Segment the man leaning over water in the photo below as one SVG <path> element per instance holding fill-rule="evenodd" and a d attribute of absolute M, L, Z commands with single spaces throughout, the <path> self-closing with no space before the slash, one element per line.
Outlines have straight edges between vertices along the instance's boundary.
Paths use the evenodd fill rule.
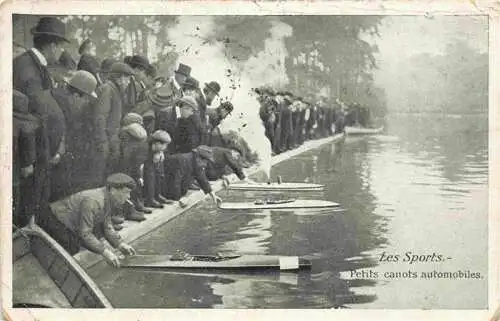
<path fill-rule="evenodd" d="M 117 256 L 98 239 L 102 236 L 115 248 L 119 249 L 124 255 L 134 255 L 135 251 L 133 247 L 125 243 L 114 229 L 111 218 L 116 212 L 121 210 L 124 204 L 130 197 L 130 193 L 136 186 L 134 179 L 122 173 L 111 174 L 107 179 L 105 187 L 83 191 L 72 195 L 62 200 L 50 204 L 49 208 L 40 225 L 62 246 L 72 255 L 78 253 L 81 246 L 95 253 L 102 255 L 108 263 L 116 267 L 120 264 Z"/>

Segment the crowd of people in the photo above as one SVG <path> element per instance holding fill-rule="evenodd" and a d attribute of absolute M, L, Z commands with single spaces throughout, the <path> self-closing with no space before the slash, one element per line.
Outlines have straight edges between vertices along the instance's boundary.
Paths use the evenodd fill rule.
<path fill-rule="evenodd" d="M 215 203 L 220 202 L 209 183 L 233 172 L 242 180 L 250 181 L 242 170 L 255 160 L 247 143 L 235 135 L 222 134 L 219 126 L 234 108 L 231 102 L 219 100 L 218 106 L 211 106 L 222 89 L 216 80 L 201 85 L 191 74 L 191 67 L 181 62 L 173 75 L 158 75 L 156 69 L 145 56 L 137 55 L 128 56 L 122 61 L 96 57 L 96 45 L 89 38 L 80 45 L 78 63 L 63 47 L 68 41 L 64 23 L 57 18 L 43 17 L 31 31 L 34 46 L 14 58 L 13 66 L 13 225 L 19 227 L 35 222 L 43 228 L 71 254 L 75 254 L 83 247 L 101 255 L 114 266 L 119 264 L 118 257 L 101 242 L 101 236 L 126 255 L 135 254 L 134 248 L 122 241 L 119 234 L 125 220 L 142 222 L 153 209 L 160 209 L 169 204 L 186 207 L 185 197 L 189 189 L 202 189 Z M 305 99 L 288 92 L 275 92 L 271 87 L 255 88 L 261 106 L 260 115 L 275 155 L 296 147 L 305 141 L 343 132 L 344 124 L 349 120 L 345 105 L 340 101 L 328 102 L 325 96 L 316 104 L 311 96 Z"/>

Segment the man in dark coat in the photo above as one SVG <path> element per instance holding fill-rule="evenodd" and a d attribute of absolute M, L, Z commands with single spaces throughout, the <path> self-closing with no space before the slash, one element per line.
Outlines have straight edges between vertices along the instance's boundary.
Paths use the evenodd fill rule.
<path fill-rule="evenodd" d="M 36 135 L 40 124 L 40 120 L 34 116 L 30 114 L 28 108 L 29 100 L 27 96 L 16 90 L 13 90 L 13 169 L 12 173 L 13 177 L 13 209 L 12 216 L 14 225 L 21 227 L 29 223 L 30 216 L 20 209 L 27 208 L 23 203 L 29 202 L 31 195 L 27 194 L 25 190 L 27 179 L 33 176 L 34 170 L 34 164 L 36 160 Z"/>
<path fill-rule="evenodd" d="M 53 83 L 50 75 L 47 69 L 47 65 L 58 61 L 63 50 L 63 42 L 70 42 L 66 37 L 66 30 L 65 24 L 58 19 L 50 17 L 45 17 L 40 19 L 37 26 L 31 29 L 33 36 L 34 47 L 15 58 L 13 62 L 13 88 L 29 96 L 41 91 L 53 89 Z"/>
<path fill-rule="evenodd" d="M 117 164 L 114 168 L 114 172 L 121 172 L 131 177 L 135 180 L 137 187 L 131 193 L 131 197 L 124 206 L 124 219 L 128 220 L 141 222 L 146 219 L 143 213 L 151 213 L 150 210 L 145 209 L 142 199 L 142 181 L 141 168 L 146 160 L 147 156 L 147 133 L 143 126 L 143 121 L 141 116 L 133 113 L 129 113 L 122 119 L 122 126 L 119 133 L 120 143 L 120 153 Z"/>
<path fill-rule="evenodd" d="M 217 108 L 213 108 L 207 109 L 208 124 L 207 125 L 207 137 L 205 143 L 210 146 L 224 146 L 225 143 L 220 130 L 219 126 L 226 117 L 230 115 L 234 108 L 231 102 L 222 102 Z"/>
<path fill-rule="evenodd" d="M 64 117 L 65 128 L 64 137 L 65 153 L 61 155 L 61 161 L 52 168 L 52 182 L 51 201 L 65 197 L 77 191 L 79 186 L 78 182 L 75 178 L 81 175 L 82 163 L 87 163 L 87 151 L 84 147 L 87 142 L 82 142 L 82 137 L 85 137 L 88 133 L 90 123 L 83 114 L 82 109 L 88 108 L 89 101 L 93 100 L 97 98 L 95 91 L 97 85 L 97 81 L 91 73 L 82 70 L 76 72 L 74 76 L 68 80 L 67 86 L 52 90 L 52 95 L 58 104 Z"/>
<path fill-rule="evenodd" d="M 108 81 L 98 89 L 98 98 L 93 107 L 94 117 L 94 125 L 92 129 L 89 133 L 93 136 L 91 138 L 95 145 L 93 148 L 92 157 L 93 162 L 89 166 L 94 171 L 96 179 L 94 183 L 98 186 L 102 185 L 105 177 L 111 172 L 119 157 L 120 140 L 118 135 L 123 114 L 124 96 L 124 89 L 128 86 L 129 79 L 133 72 L 125 63 L 117 62 L 113 64 L 108 75 Z"/>
<path fill-rule="evenodd" d="M 125 113 L 129 112 L 140 102 L 146 99 L 146 82 L 148 69 L 150 65 L 149 60 L 145 57 L 138 55 L 133 56 L 125 58 L 125 62 L 132 69 L 134 74 L 130 79 L 129 83 L 125 90 L 125 105 L 124 109 Z"/>
<path fill-rule="evenodd" d="M 292 138 L 291 138 L 293 134 L 292 111 L 290 107 L 292 101 L 290 93 L 284 92 L 286 93 L 282 93 L 283 100 L 280 107 L 280 112 L 281 130 L 280 135 L 279 148 L 280 152 L 284 152 L 291 149 Z"/>
<path fill-rule="evenodd" d="M 232 172 L 237 175 L 240 180 L 246 180 L 246 177 L 243 171 L 243 168 L 241 164 L 238 159 L 241 155 L 239 151 L 227 148 L 213 146 L 215 147 L 210 147 L 212 150 L 214 158 L 214 163 L 208 163 L 206 171 L 207 178 L 211 181 L 214 181 L 224 177 L 228 169 Z"/>
<path fill-rule="evenodd" d="M 208 162 L 214 162 L 213 153 L 209 147 L 202 145 L 189 152 L 185 153 L 170 155 L 166 158 L 165 173 L 165 179 L 163 184 L 164 194 L 167 199 L 179 202 L 180 207 L 185 207 L 186 203 L 180 198 L 184 197 L 195 180 L 205 193 L 210 195 L 215 204 L 221 202 L 220 198 L 215 195 L 206 176 L 205 172 Z"/>
<path fill-rule="evenodd" d="M 203 134 L 202 127 L 199 121 L 199 117 L 195 114 L 198 108 L 198 105 L 194 98 L 189 96 L 185 96 L 179 100 L 180 116 L 181 116 L 178 121 L 176 129 L 174 132 L 173 143 L 175 146 L 176 153 L 188 153 L 195 148 L 202 144 Z"/>
<path fill-rule="evenodd" d="M 118 258 L 99 238 L 103 236 L 109 242 L 111 246 L 118 249 L 125 255 L 135 255 L 135 250 L 121 239 L 120 235 L 115 232 L 111 218 L 113 214 L 121 210 L 122 206 L 130 196 L 130 192 L 135 188 L 135 183 L 132 178 L 122 173 L 116 173 L 107 178 L 105 187 L 79 192 L 59 201 L 52 203 L 44 209 L 47 219 L 41 225 L 50 235 L 72 255 L 78 253 L 82 247 L 103 256 L 108 263 L 119 268 L 120 262 Z"/>

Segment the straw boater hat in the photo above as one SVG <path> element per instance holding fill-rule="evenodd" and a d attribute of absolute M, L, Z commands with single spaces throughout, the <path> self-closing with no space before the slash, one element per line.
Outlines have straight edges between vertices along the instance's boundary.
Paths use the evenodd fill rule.
<path fill-rule="evenodd" d="M 66 27 L 64 23 L 57 18 L 49 17 L 43 17 L 39 19 L 39 20 L 37 25 L 30 30 L 32 35 L 36 36 L 39 35 L 46 35 L 55 37 L 69 43 L 70 41 L 66 36 Z"/>
<path fill-rule="evenodd" d="M 173 105 L 173 101 L 175 94 L 170 86 L 166 85 L 168 86 L 163 86 L 152 90 L 148 96 L 149 100 L 154 104 L 161 107 L 167 107 Z"/>
<path fill-rule="evenodd" d="M 67 82 L 68 86 L 72 87 L 92 97 L 97 98 L 95 91 L 97 84 L 96 78 L 92 74 L 88 72 L 83 70 L 78 70 Z"/>

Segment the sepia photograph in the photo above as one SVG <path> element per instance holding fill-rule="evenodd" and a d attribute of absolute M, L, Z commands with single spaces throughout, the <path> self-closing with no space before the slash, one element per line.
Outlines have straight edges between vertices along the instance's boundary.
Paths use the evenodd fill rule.
<path fill-rule="evenodd" d="M 490 146 L 490 21 L 488 15 L 359 15 L 341 14 L 305 15 L 266 14 L 262 15 L 124 15 L 63 15 L 12 13 L 12 178 L 11 193 L 12 233 L 11 292 L 13 310 L 45 308 L 80 309 L 171 309 L 488 310 L 490 306 L 489 204 Z"/>

